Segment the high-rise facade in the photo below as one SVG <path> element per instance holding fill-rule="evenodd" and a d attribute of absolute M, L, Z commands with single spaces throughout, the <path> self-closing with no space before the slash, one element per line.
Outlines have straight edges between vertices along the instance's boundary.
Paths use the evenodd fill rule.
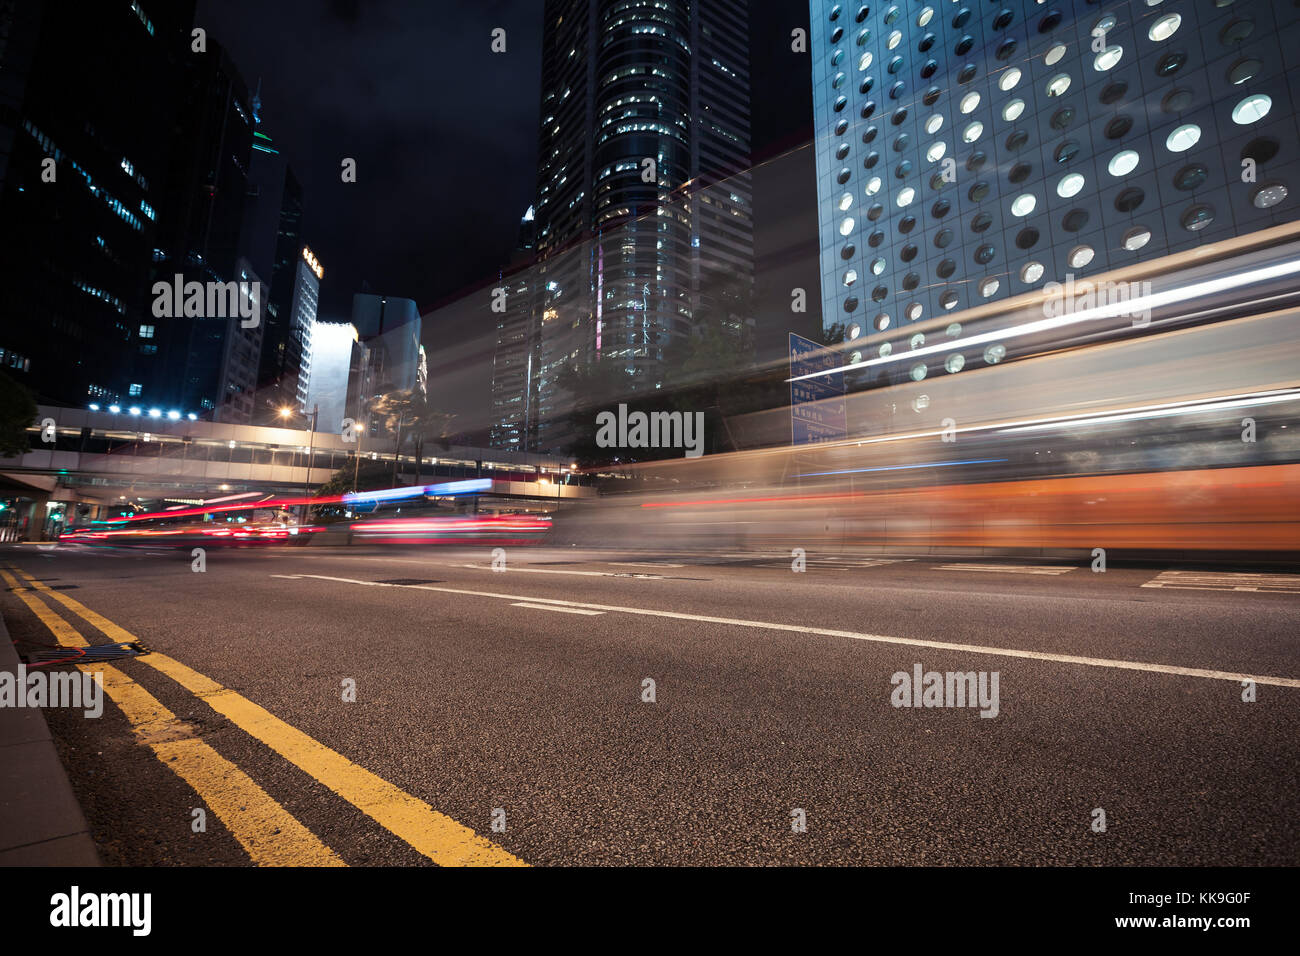
<path fill-rule="evenodd" d="M 1293 3 L 1135 0 L 1099 4 L 1082 0 L 937 0 L 872 4 L 812 0 L 810 7 L 824 325 L 844 325 L 857 353 L 872 358 L 908 349 L 908 325 L 1076 277 L 1080 279 L 1294 219 L 1298 209 L 1288 190 L 1300 183 L 1300 138 L 1291 79 L 1300 74 L 1300 10 Z M 939 371 L 977 367 L 987 357 L 978 352 L 939 360 Z"/>
<path fill-rule="evenodd" d="M 89 5 L 58 0 L 13 0 L 0 4 L 0 278 L 5 303 L 0 332 L 0 367 L 47 402 L 70 405 L 160 403 L 170 398 L 148 393 L 166 329 L 150 312 L 152 271 L 164 245 L 169 169 L 176 146 L 168 135 L 177 107 L 177 76 L 186 53 L 194 3 L 139 0 Z"/>
<path fill-rule="evenodd" d="M 628 392 L 651 390 L 663 384 L 668 349 L 691 334 L 697 314 L 712 306 L 740 323 L 752 282 L 752 201 L 749 172 L 748 14 L 743 4 L 727 0 L 547 0 L 544 23 L 538 192 L 535 213 L 537 261 L 530 286 L 530 315 L 536 331 L 529 380 L 536 388 L 537 446 L 560 450 L 572 436 L 565 415 L 573 399 L 563 384 L 562 371 L 612 363 Z"/>

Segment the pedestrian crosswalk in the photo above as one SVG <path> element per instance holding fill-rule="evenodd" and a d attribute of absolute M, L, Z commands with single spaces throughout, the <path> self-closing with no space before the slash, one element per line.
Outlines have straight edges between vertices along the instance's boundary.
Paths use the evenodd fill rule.
<path fill-rule="evenodd" d="M 974 571 L 1019 574 L 1046 575 L 1052 576 L 1064 574 L 1077 569 L 1074 566 L 1017 565 L 995 564 L 969 564 L 957 563 L 937 566 L 931 570 L 958 571 Z"/>
<path fill-rule="evenodd" d="M 1300 575 L 1293 574 L 1192 571 L 1171 570 L 1162 572 L 1141 586 L 1147 588 L 1185 589 L 1285 593 L 1300 593 Z"/>

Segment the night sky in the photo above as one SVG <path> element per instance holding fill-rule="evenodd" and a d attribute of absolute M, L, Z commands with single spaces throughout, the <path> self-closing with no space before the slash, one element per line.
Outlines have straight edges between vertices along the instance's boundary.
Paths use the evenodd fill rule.
<path fill-rule="evenodd" d="M 305 192 L 304 238 L 325 266 L 319 315 L 322 320 L 347 320 L 353 294 L 364 290 L 415 299 L 422 313 L 497 274 L 516 243 L 519 220 L 533 200 L 535 186 L 542 16 L 542 0 L 415 1 L 411 0 L 199 0 L 196 22 L 228 50 L 251 90 L 261 81 L 263 128 L 292 166 Z M 794 0 L 755 0 L 751 5 L 752 149 L 758 165 L 809 142 L 812 131 L 808 58 L 790 52 L 790 30 L 808 22 L 807 4 Z M 809 149 L 794 161 L 771 163 L 755 174 L 756 250 L 761 298 L 765 276 L 785 253 L 807 234 L 799 282 L 815 287 L 815 190 Z M 424 329 L 424 340 L 441 348 L 479 329 Z M 357 159 L 357 183 L 341 183 L 340 164 L 344 156 Z M 492 29 L 507 29 L 507 53 L 494 55 L 489 48 Z M 788 281 L 768 278 L 783 287 L 771 290 L 773 308 L 788 301 Z M 484 341 L 474 349 L 478 356 L 491 347 Z"/>

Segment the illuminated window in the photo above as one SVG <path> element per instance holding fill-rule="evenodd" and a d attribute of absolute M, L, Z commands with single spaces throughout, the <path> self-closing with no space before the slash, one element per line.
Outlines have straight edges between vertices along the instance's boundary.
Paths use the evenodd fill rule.
<path fill-rule="evenodd" d="M 1107 167 L 1110 174 L 1116 177 L 1123 177 L 1132 172 L 1139 165 L 1139 154 L 1133 150 L 1124 150 L 1112 156 Z"/>
<path fill-rule="evenodd" d="M 1116 66 L 1120 61 L 1123 55 L 1123 47 L 1117 45 L 1109 47 L 1095 57 L 1094 62 L 1094 69 L 1099 72 L 1105 72 L 1110 70 Z"/>
<path fill-rule="evenodd" d="M 1085 182 L 1085 177 L 1078 173 L 1071 173 L 1062 177 L 1058 182 L 1056 189 L 1059 196 L 1063 198 L 1070 198 L 1076 195 L 1084 188 Z"/>
<path fill-rule="evenodd" d="M 1007 121 L 1013 122 L 1023 114 L 1025 107 L 1025 102 L 1018 98 L 1010 101 L 1005 105 L 1002 111 L 1002 118 Z"/>
<path fill-rule="evenodd" d="M 1160 17 L 1153 22 L 1148 31 L 1148 37 L 1152 40 L 1158 42 L 1166 40 L 1177 31 L 1181 23 L 1181 16 L 1175 12 Z"/>
<path fill-rule="evenodd" d="M 1019 217 L 1023 217 L 1032 213 L 1036 207 L 1036 197 L 1029 193 L 1025 193 L 1016 197 L 1011 204 L 1011 211 L 1014 216 Z"/>
<path fill-rule="evenodd" d="M 1008 91 L 1014 88 L 1018 83 L 1022 76 L 1022 71 L 1016 67 L 1011 67 L 1002 73 L 997 84 L 1002 91 Z"/>
<path fill-rule="evenodd" d="M 984 128 L 982 122 L 978 121 L 973 121 L 967 125 L 963 131 L 962 136 L 963 141 L 968 144 L 976 142 L 982 134 Z"/>
<path fill-rule="evenodd" d="M 1147 245 L 1152 236 L 1151 231 L 1145 227 L 1135 227 L 1125 232 L 1121 241 L 1122 247 L 1127 251 L 1136 251 Z"/>
<path fill-rule="evenodd" d="M 1020 269 L 1020 279 L 1027 284 L 1032 284 L 1039 281 L 1044 273 L 1044 268 L 1042 264 L 1036 261 L 1031 261 Z"/>
<path fill-rule="evenodd" d="M 1241 101 L 1233 108 L 1231 116 L 1236 124 L 1243 125 L 1256 122 L 1268 114 L 1271 108 L 1271 98 L 1265 94 L 1252 94 Z"/>
<path fill-rule="evenodd" d="M 1183 152 L 1190 149 L 1198 143 L 1201 136 L 1200 127 L 1195 124 L 1184 124 L 1175 128 L 1167 137 L 1166 146 L 1172 152 Z"/>
<path fill-rule="evenodd" d="M 959 105 L 961 113 L 968 114 L 974 111 L 978 106 L 980 102 L 980 93 L 972 91 L 964 95 L 961 99 Z"/>

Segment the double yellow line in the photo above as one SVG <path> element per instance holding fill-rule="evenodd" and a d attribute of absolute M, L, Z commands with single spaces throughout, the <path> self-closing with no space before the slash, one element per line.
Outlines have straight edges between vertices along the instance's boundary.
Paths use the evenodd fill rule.
<path fill-rule="evenodd" d="M 274 716 L 252 701 L 163 654 L 153 652 L 134 659 L 167 675 L 230 721 L 327 787 L 438 865 L 523 866 L 527 864 L 490 841 Z M 344 861 L 238 768 L 205 743 L 189 735 L 187 727 L 147 691 L 115 667 L 98 663 L 78 667 L 97 676 L 105 692 L 124 714 L 140 741 L 151 748 L 162 762 L 190 785 L 258 865 L 313 866 L 344 866 Z M 114 642 L 138 642 L 139 638 L 72 598 L 53 590 L 12 565 L 0 576 L 64 647 L 89 647 L 82 634 L 35 596 L 36 592 L 59 603 Z M 26 584 L 9 573 L 14 570 Z"/>

